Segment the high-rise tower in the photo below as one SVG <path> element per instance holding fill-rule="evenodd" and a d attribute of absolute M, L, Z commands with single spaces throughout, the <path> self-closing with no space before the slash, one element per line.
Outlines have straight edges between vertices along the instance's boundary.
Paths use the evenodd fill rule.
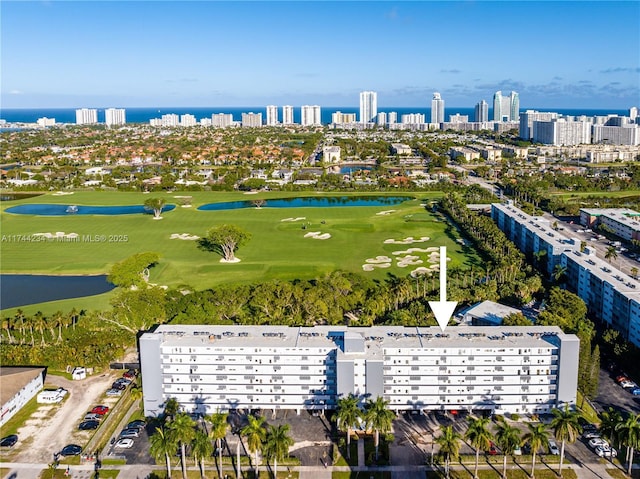
<path fill-rule="evenodd" d="M 488 122 L 488 104 L 485 100 L 481 100 L 480 102 L 476 104 L 475 109 L 475 122 Z"/>
<path fill-rule="evenodd" d="M 372 91 L 364 91 L 360 93 L 360 117 L 359 119 L 360 123 L 370 123 L 376 121 L 377 113 L 377 93 Z"/>
<path fill-rule="evenodd" d="M 434 92 L 433 97 L 431 104 L 431 123 L 435 123 L 437 124 L 441 123 L 445 121 L 444 111 L 444 107 L 445 103 L 441 96 L 439 92 Z"/>
<path fill-rule="evenodd" d="M 519 121 L 519 110 L 520 106 L 518 93 L 514 91 L 510 92 L 509 96 L 504 96 L 501 91 L 497 91 L 494 95 L 493 100 L 493 120 L 498 122 L 515 121 Z"/>
<path fill-rule="evenodd" d="M 278 107 L 274 105 L 268 105 L 266 108 L 266 125 L 269 126 L 274 126 L 278 124 Z"/>

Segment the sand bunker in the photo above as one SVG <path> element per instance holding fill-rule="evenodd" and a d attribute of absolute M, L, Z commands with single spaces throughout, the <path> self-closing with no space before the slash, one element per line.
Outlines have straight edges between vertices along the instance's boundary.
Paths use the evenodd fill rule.
<path fill-rule="evenodd" d="M 439 252 L 439 248 L 437 247 L 428 247 L 427 250 L 429 252 Z"/>
<path fill-rule="evenodd" d="M 306 220 L 306 217 L 298 217 L 294 218 L 288 217 L 290 218 L 285 218 L 280 221 L 283 222 L 293 222 L 302 220 Z"/>
<path fill-rule="evenodd" d="M 427 252 L 427 250 L 426 249 L 418 248 L 409 248 L 409 249 L 401 251 L 395 251 L 391 253 L 396 256 L 398 255 L 409 254 L 416 252 Z"/>
<path fill-rule="evenodd" d="M 412 265 L 418 265 L 423 263 L 423 261 L 417 256 L 411 255 L 406 256 L 401 258 L 398 258 L 398 261 L 397 266 L 403 268 Z"/>
<path fill-rule="evenodd" d="M 249 192 L 244 192 L 245 195 L 251 195 L 259 193 L 259 191 L 247 191 Z"/>
<path fill-rule="evenodd" d="M 75 239 L 79 237 L 80 236 L 76 233 L 70 233 L 66 234 L 63 232 L 57 232 L 53 233 L 48 232 L 44 233 L 34 233 L 33 236 L 44 237 L 48 239 L 60 239 L 64 238 L 71 239 Z"/>
<path fill-rule="evenodd" d="M 375 214 L 377 215 L 388 215 L 396 211 L 397 210 L 386 210 L 384 211 L 382 211 Z"/>
<path fill-rule="evenodd" d="M 191 235 L 187 233 L 177 234 L 178 233 L 175 233 L 171 234 L 170 239 L 189 240 L 193 241 L 196 240 L 200 239 L 200 237 L 195 235 Z"/>
<path fill-rule="evenodd" d="M 310 238 L 314 239 L 325 240 L 331 238 L 331 236 L 329 233 L 313 232 L 309 232 L 304 235 L 305 238 Z"/>
<path fill-rule="evenodd" d="M 425 267 L 418 267 L 410 272 L 410 276 L 414 277 L 415 278 L 419 276 L 423 276 L 428 274 L 430 273 L 430 269 Z"/>
<path fill-rule="evenodd" d="M 387 239 L 383 242 L 386 244 L 407 244 L 425 242 L 430 240 L 430 238 L 426 236 L 421 237 L 416 239 L 412 237 L 408 237 L 401 240 L 397 240 L 392 238 L 391 239 Z M 439 248 L 435 248 L 436 250 Z"/>
<path fill-rule="evenodd" d="M 376 256 L 378 257 L 366 259 L 365 262 L 371 264 L 388 263 L 392 262 L 392 259 L 386 256 Z"/>
<path fill-rule="evenodd" d="M 72 195 L 75 193 L 73 192 L 68 192 L 58 191 L 54 193 L 53 192 L 52 196 L 61 196 Z"/>
<path fill-rule="evenodd" d="M 364 271 L 372 271 L 376 268 L 389 268 L 391 265 L 391 263 L 387 263 L 373 264 L 368 263 L 361 266 Z"/>

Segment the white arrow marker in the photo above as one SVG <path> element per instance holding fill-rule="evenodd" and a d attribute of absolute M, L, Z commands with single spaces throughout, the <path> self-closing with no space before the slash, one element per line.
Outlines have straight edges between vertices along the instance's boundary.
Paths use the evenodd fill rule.
<path fill-rule="evenodd" d="M 428 302 L 443 333 L 457 305 L 457 301 L 446 301 L 446 265 L 447 261 L 446 250 L 446 246 L 440 246 L 440 269 L 439 273 L 440 283 L 440 301 L 430 301 Z"/>

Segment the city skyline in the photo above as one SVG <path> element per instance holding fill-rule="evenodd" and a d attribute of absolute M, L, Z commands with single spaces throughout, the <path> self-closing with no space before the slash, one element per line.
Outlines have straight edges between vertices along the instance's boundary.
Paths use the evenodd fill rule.
<path fill-rule="evenodd" d="M 377 91 L 379 106 L 428 106 L 434 91 L 439 91 L 449 106 L 472 106 L 482 100 L 490 101 L 494 91 L 519 91 L 524 107 L 593 108 L 627 108 L 640 104 L 640 35 L 636 20 L 640 13 L 639 2 L 368 2 L 251 2 L 251 16 L 246 15 L 248 2 L 2 2 L 2 108 L 40 108 L 96 106 L 138 107 L 188 105 L 192 106 L 295 105 L 357 105 L 360 91 Z M 518 32 L 497 37 L 491 33 L 504 27 L 504 15 L 517 19 Z M 90 24 L 94 33 L 84 37 L 81 43 L 71 33 L 84 24 Z M 371 31 L 384 32 L 383 42 L 356 42 Z M 602 35 L 591 41 L 586 33 L 610 28 L 625 35 Z M 584 43 L 583 48 L 574 48 L 577 39 Z M 436 47 L 433 38 L 442 39 Z"/>

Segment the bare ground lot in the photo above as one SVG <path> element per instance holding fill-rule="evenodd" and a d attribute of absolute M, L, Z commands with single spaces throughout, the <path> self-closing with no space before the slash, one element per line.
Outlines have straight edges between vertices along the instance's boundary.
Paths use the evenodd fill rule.
<path fill-rule="evenodd" d="M 84 447 L 94 431 L 78 431 L 78 425 L 82 420 L 85 414 L 96 405 L 103 404 L 112 407 L 118 398 L 105 398 L 104 393 L 117 376 L 115 373 L 109 372 L 92 376 L 80 381 L 71 381 L 59 376 L 48 375 L 46 379 L 47 385 L 53 385 L 65 388 L 69 393 L 61 405 L 42 404 L 18 431 L 19 440 L 17 453 L 13 460 L 17 462 L 32 463 L 47 463 L 53 461 L 53 454 L 61 450 L 65 445 L 73 443 Z"/>

